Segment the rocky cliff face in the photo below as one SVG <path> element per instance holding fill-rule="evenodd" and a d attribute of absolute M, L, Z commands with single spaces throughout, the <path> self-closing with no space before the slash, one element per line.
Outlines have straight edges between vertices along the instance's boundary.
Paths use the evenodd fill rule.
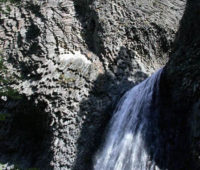
<path fill-rule="evenodd" d="M 1 60 L 2 66 L 0 79 L 1 83 L 0 124 L 0 163 L 7 167 L 17 166 L 21 168 L 62 169 L 68 169 L 81 170 L 90 169 L 93 155 L 101 143 L 103 132 L 117 101 L 124 92 L 148 76 L 167 62 L 175 34 L 185 6 L 185 0 L 161 0 L 157 1 L 141 0 L 126 1 L 116 0 L 107 1 L 97 0 L 77 0 L 55 1 L 51 0 L 35 1 L 13 1 L 1 1 L 0 16 L 0 38 Z"/>
<path fill-rule="evenodd" d="M 164 81 L 165 85 L 168 89 L 168 97 L 171 101 L 171 105 L 176 106 L 177 111 L 177 115 L 181 123 L 179 129 L 179 131 L 181 127 L 182 135 L 184 134 L 184 141 L 188 143 L 188 149 L 189 151 L 187 155 L 191 154 L 190 158 L 193 166 L 195 166 L 191 169 L 200 169 L 200 133 L 199 135 L 200 129 L 199 124 L 200 104 L 199 100 L 200 96 L 200 84 L 199 80 L 200 76 L 200 42 L 199 35 L 200 25 L 199 27 L 200 19 L 199 13 L 200 7 L 200 3 L 196 0 L 188 0 L 187 3 L 185 12 L 181 21 L 179 29 L 176 35 L 174 46 L 171 55 L 171 59 L 167 64 L 165 68 Z"/>

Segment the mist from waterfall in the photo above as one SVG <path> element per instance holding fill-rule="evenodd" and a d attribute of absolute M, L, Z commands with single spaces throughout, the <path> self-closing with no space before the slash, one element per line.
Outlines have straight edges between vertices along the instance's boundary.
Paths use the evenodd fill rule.
<path fill-rule="evenodd" d="M 105 142 L 101 149 L 97 153 L 94 160 L 94 170 L 154 170 L 158 169 L 154 161 L 150 158 L 149 154 L 146 149 L 145 143 L 143 139 L 148 135 L 150 140 L 155 140 L 154 145 L 149 147 L 156 147 L 156 140 L 157 140 L 155 136 L 159 133 L 157 129 L 152 127 L 156 127 L 156 121 L 158 113 L 158 109 L 156 109 L 156 103 L 159 97 L 158 94 L 159 88 L 160 76 L 162 72 L 162 68 L 150 77 L 131 89 L 132 90 L 127 91 L 120 101 L 114 113 L 109 125 L 107 134 L 105 138 Z M 159 149 L 154 149 L 155 151 L 154 155 L 156 155 Z M 152 119 L 153 121 L 148 121 Z"/>

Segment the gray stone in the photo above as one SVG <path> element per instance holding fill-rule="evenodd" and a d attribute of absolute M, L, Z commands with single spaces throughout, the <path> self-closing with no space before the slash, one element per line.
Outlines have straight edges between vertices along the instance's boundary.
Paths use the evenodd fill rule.
<path fill-rule="evenodd" d="M 52 0 L 44 1 L 31 1 L 24 0 L 19 5 L 9 4 L 11 11 L 6 15 L 1 12 L 0 19 L 0 49 L 7 57 L 5 63 L 12 65 L 7 72 L 18 76 L 19 78 L 12 82 L 12 86 L 23 96 L 15 105 L 8 104 L 14 102 L 10 99 L 0 101 L 0 110 L 7 110 L 15 117 L 4 124 L 0 124 L 0 131 L 7 140 L 0 140 L 0 160 L 12 164 L 17 163 L 23 169 L 38 167 L 42 169 L 68 169 L 81 170 L 90 169 L 92 156 L 99 146 L 105 128 L 114 107 L 122 94 L 136 84 L 144 79 L 166 63 L 177 28 L 184 9 L 185 1 L 179 0 L 161 0 L 157 1 L 141 0 L 129 0 L 123 1 L 119 0 L 105 1 L 100 0 L 92 1 L 84 0 L 80 1 L 76 0 L 56 1 Z M 6 10 L 6 4 L 1 3 L 2 10 Z M 1 151 L 1 146 L 7 148 L 6 152 Z M 3 129 L 6 123 L 7 131 Z M 7 135 L 9 130 L 12 135 Z M 39 142 L 34 142 L 37 138 Z"/>

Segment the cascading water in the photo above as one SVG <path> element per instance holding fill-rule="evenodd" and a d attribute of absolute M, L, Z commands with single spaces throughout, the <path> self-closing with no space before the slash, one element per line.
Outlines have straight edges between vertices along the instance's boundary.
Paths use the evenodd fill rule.
<path fill-rule="evenodd" d="M 143 139 L 148 136 L 153 140 L 157 139 L 152 137 L 159 133 L 157 129 L 153 128 L 157 118 L 157 114 L 156 103 L 158 96 L 156 96 L 159 89 L 160 76 L 162 72 L 162 68 L 160 70 L 144 81 L 138 85 L 134 87 L 125 94 L 120 101 L 114 114 L 109 125 L 108 132 L 107 137 L 106 135 L 105 143 L 100 151 L 96 154 L 94 162 L 94 170 L 152 170 L 157 169 L 155 163 L 149 155 L 146 149 L 145 143 Z M 156 147 L 156 140 L 151 147 Z M 155 121 L 149 121 L 150 119 Z M 156 155 L 156 153 L 153 154 Z"/>

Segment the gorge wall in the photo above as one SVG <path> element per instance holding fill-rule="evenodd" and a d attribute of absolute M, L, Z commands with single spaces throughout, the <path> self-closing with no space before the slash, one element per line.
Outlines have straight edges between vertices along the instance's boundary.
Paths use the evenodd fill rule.
<path fill-rule="evenodd" d="M 8 168 L 18 167 L 22 168 L 61 169 L 87 170 L 91 168 L 92 158 L 101 142 L 106 125 L 118 100 L 124 92 L 143 80 L 166 63 L 172 48 L 172 43 L 185 7 L 185 0 L 136 0 L 113 0 L 109 1 L 99 0 L 66 0 L 55 1 L 51 0 L 35 1 L 13 1 L 1 1 L 0 16 L 0 48 L 1 52 L 0 73 L 1 87 L 0 92 L 1 96 L 0 109 L 1 118 L 0 125 L 0 164 Z"/>
<path fill-rule="evenodd" d="M 200 21 L 199 11 L 200 9 L 200 2 L 196 0 L 188 0 L 187 2 L 185 11 L 182 19 L 181 20 L 179 29 L 176 36 L 173 49 L 170 55 L 171 57 L 170 61 L 166 65 L 163 78 L 163 83 L 168 92 L 167 99 L 171 100 L 170 104 L 176 107 L 179 119 L 182 125 L 182 136 L 188 136 L 185 137 L 189 144 L 188 148 L 189 150 L 188 155 L 191 154 L 193 169 L 200 169 L 200 160 L 199 162 L 200 154 L 200 129 L 199 124 L 200 104 L 199 100 L 200 96 L 200 80 L 199 82 L 200 74 L 200 47 L 200 31 L 199 33 L 200 27 L 199 25 Z"/>

